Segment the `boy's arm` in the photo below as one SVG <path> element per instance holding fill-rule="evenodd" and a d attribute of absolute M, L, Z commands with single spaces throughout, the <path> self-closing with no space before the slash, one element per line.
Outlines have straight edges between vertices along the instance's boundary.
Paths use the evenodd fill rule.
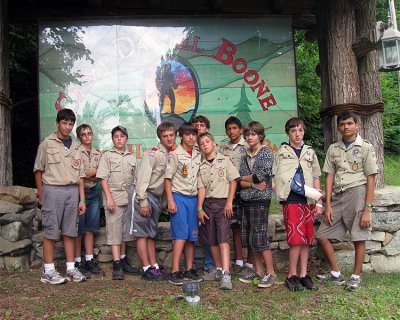
<path fill-rule="evenodd" d="M 320 216 L 321 215 L 323 211 L 322 198 L 321 198 L 316 202 L 315 213 L 316 216 Z M 313 187 L 318 190 L 321 190 L 320 181 L 319 177 L 315 177 L 313 180 Z"/>
<path fill-rule="evenodd" d="M 208 215 L 204 212 L 202 208 L 204 201 L 206 193 L 206 191 L 204 187 L 202 187 L 198 189 L 198 199 L 197 214 L 199 221 L 200 219 L 201 224 L 205 224 L 205 219 L 209 219 Z"/>
<path fill-rule="evenodd" d="M 42 171 L 38 170 L 34 172 L 35 180 L 36 185 L 37 189 L 38 207 L 41 208 L 42 202 L 43 185 L 42 176 Z"/>
<path fill-rule="evenodd" d="M 371 220 L 372 203 L 374 194 L 375 184 L 375 179 L 376 175 L 374 174 L 372 175 L 368 175 L 367 178 L 366 190 L 365 203 L 367 206 L 364 206 L 364 208 L 360 221 L 360 226 L 362 229 L 366 229 L 370 227 L 371 225 Z"/>
<path fill-rule="evenodd" d="M 107 202 L 106 209 L 112 213 L 115 209 L 115 203 L 112 197 L 110 189 L 108 183 L 108 181 L 104 179 L 101 180 L 101 185 L 103 189 L 103 191 L 106 197 Z"/>
<path fill-rule="evenodd" d="M 80 178 L 79 185 L 79 189 L 80 199 L 78 207 L 78 214 L 81 215 L 85 214 L 86 210 L 86 204 L 84 186 L 84 178 Z"/>
<path fill-rule="evenodd" d="M 332 221 L 333 221 L 332 214 L 333 214 L 331 206 L 331 199 L 333 190 L 334 180 L 334 176 L 336 176 L 332 173 L 327 173 L 326 177 L 325 188 L 326 198 L 326 202 L 325 217 L 324 222 L 329 226 L 330 226 Z"/>
<path fill-rule="evenodd" d="M 175 214 L 177 211 L 177 207 L 175 202 L 173 198 L 172 191 L 172 184 L 171 179 L 167 178 L 165 178 L 164 181 L 165 192 L 167 197 L 168 206 L 167 208 L 169 213 L 171 214 Z"/>
<path fill-rule="evenodd" d="M 233 214 L 232 207 L 233 200 L 235 195 L 237 185 L 237 181 L 235 180 L 231 180 L 230 182 L 228 195 L 225 207 L 224 208 L 224 214 L 226 218 L 231 218 Z"/>

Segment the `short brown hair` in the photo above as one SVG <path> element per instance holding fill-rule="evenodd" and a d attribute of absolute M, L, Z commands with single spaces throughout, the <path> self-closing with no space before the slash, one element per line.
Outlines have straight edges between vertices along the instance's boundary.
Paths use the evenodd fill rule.
<path fill-rule="evenodd" d="M 176 129 L 174 125 L 172 123 L 168 122 L 162 122 L 157 128 L 157 134 L 158 138 L 161 138 L 161 134 L 166 131 L 173 131 L 176 135 Z"/>
<path fill-rule="evenodd" d="M 198 115 L 191 119 L 191 123 L 193 124 L 198 123 L 203 123 L 205 124 L 207 129 L 210 129 L 210 122 L 208 118 L 204 116 L 200 115 Z"/>
<path fill-rule="evenodd" d="M 248 123 L 248 125 L 244 127 L 243 134 L 244 138 L 245 137 L 250 134 L 256 134 L 259 136 L 260 142 L 264 142 L 263 141 L 265 138 L 265 131 L 264 127 L 261 123 L 256 121 L 251 121 L 253 122 Z"/>
<path fill-rule="evenodd" d="M 86 124 L 82 124 L 76 128 L 76 133 L 77 137 L 79 137 L 82 130 L 85 129 L 90 129 L 90 130 L 93 134 L 93 131 L 90 125 Z"/>
<path fill-rule="evenodd" d="M 303 129 L 305 129 L 305 125 L 303 120 L 299 118 L 295 117 L 293 117 L 286 122 L 285 126 L 285 130 L 286 134 L 288 134 L 290 129 L 294 127 L 301 126 L 299 125 L 303 126 Z"/>
<path fill-rule="evenodd" d="M 200 142 L 203 138 L 207 137 L 211 139 L 211 140 L 215 142 L 215 137 L 214 139 L 213 135 L 208 132 L 203 132 L 205 133 L 201 133 L 197 138 L 197 143 L 200 144 Z"/>
<path fill-rule="evenodd" d="M 184 134 L 193 134 L 197 135 L 198 134 L 198 130 L 197 129 L 193 124 L 186 122 L 185 122 L 178 128 L 179 137 L 183 137 Z"/>

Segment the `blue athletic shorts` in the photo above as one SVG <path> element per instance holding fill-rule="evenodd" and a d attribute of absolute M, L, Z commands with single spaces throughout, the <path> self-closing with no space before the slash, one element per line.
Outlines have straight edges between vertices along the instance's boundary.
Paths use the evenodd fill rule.
<path fill-rule="evenodd" d="M 186 240 L 194 242 L 198 241 L 198 232 L 199 224 L 197 216 L 197 196 L 190 196 L 184 195 L 177 193 L 173 193 L 173 197 L 177 207 L 177 212 L 170 215 L 171 235 L 174 240 Z"/>

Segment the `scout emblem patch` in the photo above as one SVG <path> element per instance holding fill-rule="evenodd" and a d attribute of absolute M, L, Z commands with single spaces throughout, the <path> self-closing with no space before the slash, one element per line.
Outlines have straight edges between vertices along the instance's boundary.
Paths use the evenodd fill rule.
<path fill-rule="evenodd" d="M 357 171 L 359 167 L 357 163 L 356 162 L 355 160 L 354 163 L 352 165 L 352 169 L 353 171 Z"/>
<path fill-rule="evenodd" d="M 74 159 L 72 163 L 72 165 L 74 168 L 78 168 L 80 164 L 80 160 L 78 159 Z"/>
<path fill-rule="evenodd" d="M 359 156 L 360 152 L 360 149 L 356 148 L 354 148 L 353 151 L 353 156 Z"/>
<path fill-rule="evenodd" d="M 221 168 L 218 172 L 218 174 L 221 178 L 222 177 L 224 176 L 224 172 Z"/>
<path fill-rule="evenodd" d="M 188 175 L 188 169 L 185 163 L 182 168 L 182 175 L 185 177 L 189 176 Z"/>

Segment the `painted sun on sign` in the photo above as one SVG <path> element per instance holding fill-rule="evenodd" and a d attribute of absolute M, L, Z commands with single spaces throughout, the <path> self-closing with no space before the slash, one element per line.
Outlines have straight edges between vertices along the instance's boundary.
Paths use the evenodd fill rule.
<path fill-rule="evenodd" d="M 169 59 L 165 60 L 161 57 L 161 62 L 157 68 L 153 69 L 148 79 L 146 87 L 146 96 L 145 105 L 146 111 L 153 123 L 158 124 L 165 121 L 169 121 L 178 126 L 184 121 L 189 121 L 193 113 L 195 113 L 198 105 L 198 89 L 196 84 L 196 80 L 189 67 L 185 65 L 182 61 L 174 59 Z"/>

